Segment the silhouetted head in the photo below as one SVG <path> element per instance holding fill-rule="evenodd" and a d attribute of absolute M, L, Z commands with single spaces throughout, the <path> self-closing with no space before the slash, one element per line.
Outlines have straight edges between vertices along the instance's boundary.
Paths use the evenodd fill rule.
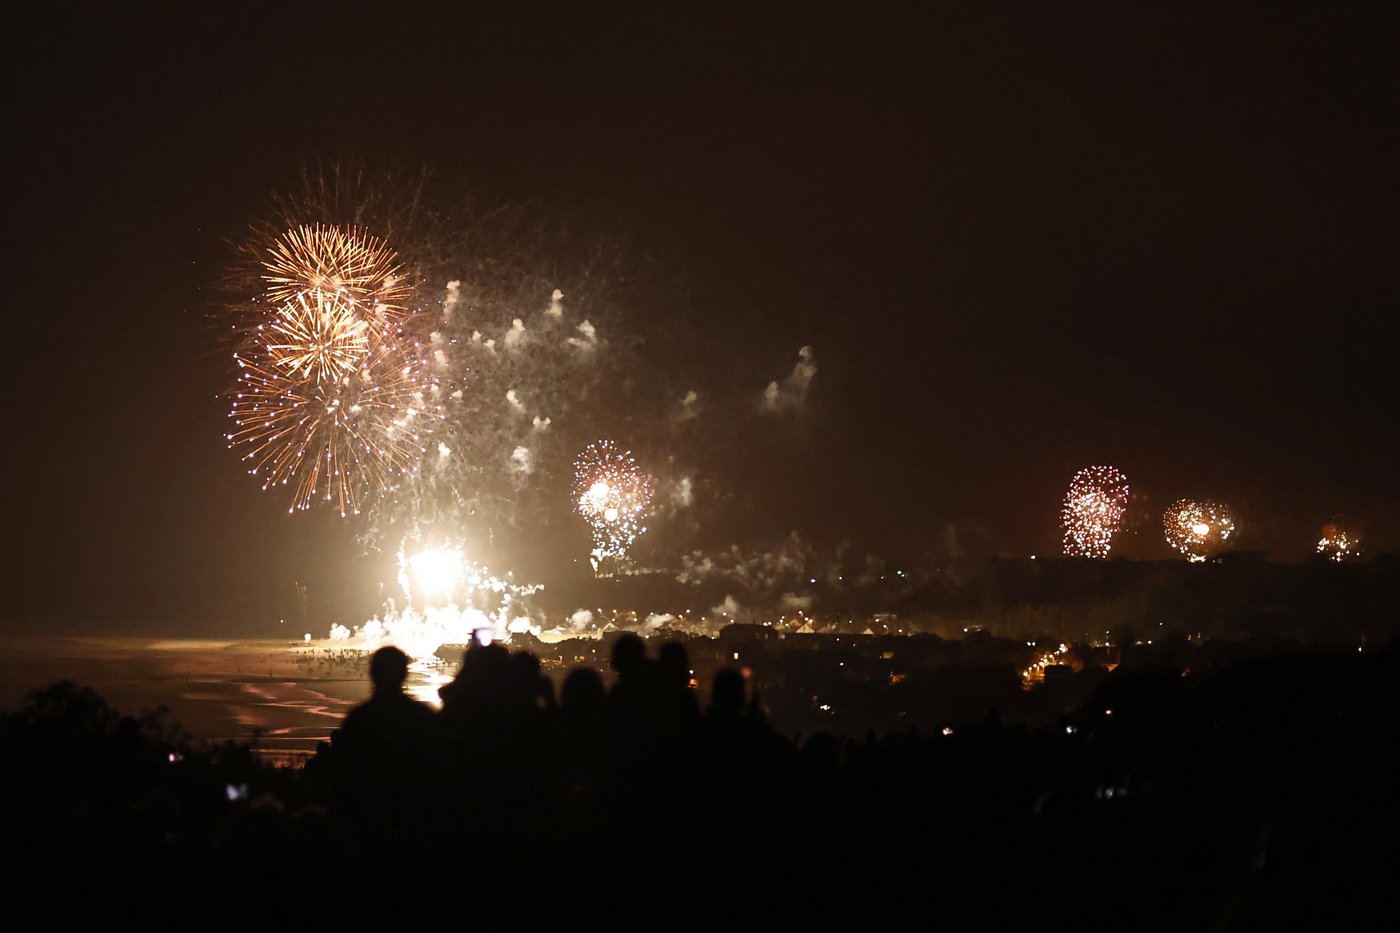
<path fill-rule="evenodd" d="M 402 650 L 393 646 L 384 646 L 375 651 L 370 661 L 370 677 L 376 691 L 391 691 L 400 690 L 407 678 L 409 658 Z"/>
<path fill-rule="evenodd" d="M 604 702 L 606 692 L 602 676 L 592 667 L 577 667 L 570 671 L 565 678 L 561 687 L 560 700 L 561 706 L 567 710 L 585 713 L 601 708 Z"/>
<path fill-rule="evenodd" d="M 640 636 L 630 632 L 624 632 L 614 643 L 610 657 L 611 668 L 621 676 L 638 673 L 644 669 L 647 661 L 644 641 Z"/>
<path fill-rule="evenodd" d="M 809 736 L 802 742 L 800 750 L 803 760 L 813 767 L 830 770 L 834 769 L 840 764 L 840 744 L 831 733 L 824 731 L 817 731 Z"/>
<path fill-rule="evenodd" d="M 515 651 L 510 654 L 506 672 L 509 682 L 509 691 L 514 701 L 529 704 L 540 698 L 544 688 L 552 686 L 550 681 L 541 675 L 541 665 L 537 656 L 527 651 Z"/>
<path fill-rule="evenodd" d="M 688 685 L 690 680 L 690 667 L 687 648 L 682 641 L 668 641 L 661 645 L 658 652 L 658 661 L 668 683 Z"/>
<path fill-rule="evenodd" d="M 456 680 L 471 685 L 478 690 L 498 690 L 507 682 L 510 665 L 510 651 L 501 643 L 493 642 L 486 644 L 473 644 L 463 656 Z"/>
<path fill-rule="evenodd" d="M 726 667 L 717 672 L 712 683 L 710 709 L 715 715 L 730 716 L 739 716 L 746 704 L 746 682 L 743 673 L 733 667 Z"/>

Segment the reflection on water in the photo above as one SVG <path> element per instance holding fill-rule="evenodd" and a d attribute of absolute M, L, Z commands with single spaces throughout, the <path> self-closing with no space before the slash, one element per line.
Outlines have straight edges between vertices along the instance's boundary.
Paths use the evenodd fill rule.
<path fill-rule="evenodd" d="M 452 680 L 455 672 L 449 673 L 440 661 L 434 659 L 430 661 L 416 661 L 409 666 L 409 679 L 406 684 L 406 690 L 411 696 L 436 708 L 441 708 L 440 688 Z"/>
<path fill-rule="evenodd" d="M 280 763 L 297 764 L 314 752 L 319 742 L 327 740 L 348 710 L 369 697 L 368 656 L 362 652 L 298 642 L 66 637 L 0 637 L 0 709 L 10 712 L 23 704 L 28 693 L 65 679 L 93 689 L 114 709 L 129 715 L 164 706 L 170 718 L 197 740 L 212 742 L 253 742 L 260 757 Z M 437 704 L 437 688 L 452 674 L 432 665 L 414 665 L 407 685 L 413 695 Z"/>

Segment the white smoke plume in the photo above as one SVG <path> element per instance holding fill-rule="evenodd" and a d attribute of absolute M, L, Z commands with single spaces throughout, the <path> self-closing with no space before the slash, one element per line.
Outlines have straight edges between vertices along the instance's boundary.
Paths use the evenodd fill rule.
<path fill-rule="evenodd" d="M 727 594 L 721 603 L 715 606 L 710 609 L 711 614 L 717 616 L 731 620 L 735 619 L 741 610 L 741 606 L 732 596 Z"/>
<path fill-rule="evenodd" d="M 592 623 L 594 617 L 592 611 L 585 609 L 578 609 L 569 616 L 569 625 L 577 631 L 582 631 L 587 629 Z"/>
<path fill-rule="evenodd" d="M 447 283 L 446 288 L 446 293 L 443 302 L 443 315 L 444 321 L 449 320 L 459 300 L 460 281 L 456 280 L 452 280 Z"/>
<path fill-rule="evenodd" d="M 563 312 L 562 301 L 564 293 L 557 288 L 552 292 L 551 301 L 545 313 L 557 319 L 562 317 Z"/>
<path fill-rule="evenodd" d="M 517 474 L 528 475 L 534 472 L 534 457 L 532 451 L 524 446 L 517 446 L 512 453 L 512 471 Z"/>
<path fill-rule="evenodd" d="M 763 393 L 762 410 L 769 412 L 779 412 L 793 410 L 801 406 L 817 371 L 814 355 L 811 347 L 803 345 L 798 352 L 798 361 L 789 375 L 783 380 L 770 382 Z"/>
<path fill-rule="evenodd" d="M 678 582 L 698 585 L 718 581 L 742 588 L 751 593 L 772 592 L 788 588 L 798 583 L 807 583 L 819 574 L 814 569 L 819 562 L 813 547 L 796 532 L 792 533 L 772 550 L 760 551 L 746 550 L 736 544 L 727 549 L 707 554 L 699 550 L 681 554 L 681 571 L 675 576 Z"/>
<path fill-rule="evenodd" d="M 596 329 L 589 321 L 584 320 L 576 328 L 583 337 L 572 337 L 567 340 L 570 345 L 585 351 L 594 349 L 597 345 Z"/>
<path fill-rule="evenodd" d="M 518 397 L 516 390 L 513 388 L 507 391 L 506 398 L 510 405 L 518 411 L 525 412 L 525 407 Z"/>
<path fill-rule="evenodd" d="M 689 390 L 680 400 L 672 415 L 673 422 L 686 422 L 698 416 L 700 412 L 699 398 L 696 390 Z"/>
<path fill-rule="evenodd" d="M 503 339 L 504 345 L 507 350 L 515 349 L 525 341 L 526 331 L 523 322 L 520 318 L 514 318 L 510 329 L 505 335 Z"/>

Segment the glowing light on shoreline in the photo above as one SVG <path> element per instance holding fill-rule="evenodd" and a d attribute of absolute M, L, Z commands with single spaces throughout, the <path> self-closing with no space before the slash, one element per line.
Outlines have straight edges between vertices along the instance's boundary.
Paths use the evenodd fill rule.
<path fill-rule="evenodd" d="M 484 631 L 489 639 L 508 642 L 513 635 L 530 634 L 539 637 L 542 628 L 529 609 L 528 598 L 544 588 L 538 584 L 518 584 L 507 574 L 503 577 L 464 557 L 461 546 L 443 546 L 414 548 L 405 540 L 398 552 L 398 581 L 409 603 L 402 608 L 389 604 L 383 613 L 352 629 L 342 625 L 332 626 L 329 640 L 368 651 L 388 643 L 398 646 L 413 658 L 429 658 L 444 644 L 463 645 L 470 643 L 475 633 Z"/>
<path fill-rule="evenodd" d="M 640 470 L 631 452 L 622 450 L 609 440 L 600 440 L 588 446 L 576 460 L 573 490 L 575 510 L 590 525 L 594 546 L 591 559 L 596 572 L 607 562 L 623 560 L 635 538 L 647 529 L 641 523 L 650 508 L 653 492 L 652 480 Z"/>
<path fill-rule="evenodd" d="M 461 548 L 438 547 L 421 550 L 408 557 L 400 553 L 400 583 L 406 595 L 411 596 L 416 589 L 422 598 L 449 597 L 463 578 L 463 559 Z M 416 582 L 416 588 L 410 580 Z"/>
<path fill-rule="evenodd" d="M 1080 556 L 1103 559 L 1108 557 L 1113 538 L 1119 529 L 1125 512 L 1130 490 L 1125 475 L 1112 466 L 1093 466 L 1079 470 L 1073 478 L 1061 509 L 1064 553 L 1069 556 Z"/>
<path fill-rule="evenodd" d="M 1172 548 L 1185 555 L 1190 562 L 1203 562 L 1211 551 L 1217 548 L 1229 538 L 1235 529 L 1234 520 L 1227 507 L 1219 503 L 1187 499 L 1180 499 L 1171 505 L 1163 515 L 1164 530 L 1166 541 Z"/>

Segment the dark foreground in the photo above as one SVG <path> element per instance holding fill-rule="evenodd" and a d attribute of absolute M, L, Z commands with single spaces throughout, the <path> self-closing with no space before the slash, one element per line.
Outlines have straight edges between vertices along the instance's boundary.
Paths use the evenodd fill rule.
<path fill-rule="evenodd" d="M 4 717 L 2 731 L 11 915 L 55 922 L 85 918 L 173 926 L 303 928 L 435 925 L 499 928 L 874 926 L 1102 930 L 1394 929 L 1391 888 L 1400 866 L 1396 689 L 1400 653 L 1394 644 L 1370 651 L 1305 651 L 1239 661 L 1200 677 L 1151 666 L 1120 665 L 1080 708 L 1048 727 L 1003 725 L 994 715 L 935 734 L 893 733 L 856 739 L 817 732 L 797 741 L 773 729 L 738 675 L 720 676 L 701 698 L 657 656 L 632 676 L 581 668 L 556 691 L 527 651 L 467 652 L 451 701 L 424 726 L 390 730 L 372 741 L 349 742 L 337 731 L 304 769 L 271 768 L 243 744 L 196 744 L 155 714 L 125 717 L 81 684 L 62 682 L 35 693 Z"/>

